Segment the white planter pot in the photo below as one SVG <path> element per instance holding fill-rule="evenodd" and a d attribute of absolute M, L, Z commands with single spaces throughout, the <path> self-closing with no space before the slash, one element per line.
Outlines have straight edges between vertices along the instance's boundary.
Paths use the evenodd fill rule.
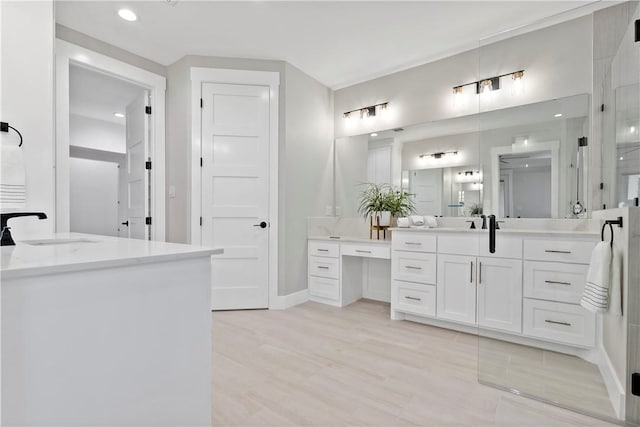
<path fill-rule="evenodd" d="M 376 226 L 390 226 L 391 224 L 391 212 L 389 211 L 383 211 L 381 212 L 377 212 L 373 218 L 373 225 Z M 379 224 L 378 221 L 378 217 L 379 219 Z"/>

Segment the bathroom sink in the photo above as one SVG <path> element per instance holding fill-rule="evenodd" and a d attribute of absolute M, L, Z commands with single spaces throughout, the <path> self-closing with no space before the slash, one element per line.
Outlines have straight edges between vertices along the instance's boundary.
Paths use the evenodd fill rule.
<path fill-rule="evenodd" d="M 85 238 L 60 238 L 58 239 L 53 239 L 33 240 L 23 241 L 19 243 L 23 243 L 36 246 L 62 245 L 66 244 L 85 243 L 96 243 L 99 241 Z"/>

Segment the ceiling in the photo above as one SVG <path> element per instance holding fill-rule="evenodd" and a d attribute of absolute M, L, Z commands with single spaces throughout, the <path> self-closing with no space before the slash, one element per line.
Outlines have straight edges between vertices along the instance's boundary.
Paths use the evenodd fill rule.
<path fill-rule="evenodd" d="M 164 65 L 170 65 L 187 54 L 228 57 L 285 60 L 331 88 L 336 89 L 425 63 L 476 47 L 480 39 L 594 2 L 577 0 L 567 1 L 376 1 L 309 1 L 287 2 L 255 1 L 180 1 L 156 0 L 139 2 L 119 0 L 115 1 L 56 1 L 56 21 L 60 24 Z M 118 17 L 117 10 L 124 6 L 137 12 L 138 22 L 126 22 Z M 596 7 L 603 7 L 607 3 L 601 2 Z"/>
<path fill-rule="evenodd" d="M 69 91 L 70 113 L 123 125 L 126 123 L 125 118 L 114 117 L 115 112 L 125 113 L 127 105 L 143 93 L 143 88 L 123 80 L 77 66 L 71 65 L 69 73 L 70 86 Z"/>

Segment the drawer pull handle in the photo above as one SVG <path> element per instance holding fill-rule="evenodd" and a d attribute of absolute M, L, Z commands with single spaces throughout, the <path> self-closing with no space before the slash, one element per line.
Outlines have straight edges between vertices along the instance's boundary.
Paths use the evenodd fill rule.
<path fill-rule="evenodd" d="M 404 298 L 409 300 L 420 301 L 421 301 L 421 298 L 409 296 L 405 296 Z"/>
<path fill-rule="evenodd" d="M 480 284 L 482 284 L 482 264 L 483 263 L 479 262 L 478 275 L 479 276 L 478 279 Z"/>
<path fill-rule="evenodd" d="M 548 284 L 557 284 L 562 285 L 571 286 L 572 284 L 568 282 L 555 281 L 551 280 L 545 280 L 545 283 Z"/>
<path fill-rule="evenodd" d="M 328 270 L 330 268 L 326 266 L 317 266 L 318 269 L 324 269 Z"/>
<path fill-rule="evenodd" d="M 557 321 L 546 319 L 545 322 L 548 323 L 560 325 L 567 326 L 571 326 L 571 323 L 561 321 Z"/>
<path fill-rule="evenodd" d="M 470 264 L 470 283 L 473 283 L 473 261 L 471 261 Z"/>
<path fill-rule="evenodd" d="M 545 250 L 546 253 L 554 253 L 565 254 L 569 254 L 573 253 L 571 251 L 557 250 Z"/>
<path fill-rule="evenodd" d="M 371 251 L 369 250 L 360 250 L 356 249 L 355 252 L 360 253 L 366 253 L 371 254 Z"/>
<path fill-rule="evenodd" d="M 422 243 L 420 242 L 405 242 L 405 245 L 422 245 Z"/>
<path fill-rule="evenodd" d="M 409 269 L 422 270 L 422 267 L 407 265 L 409 266 L 405 266 L 406 269 Z"/>
<path fill-rule="evenodd" d="M 317 251 L 322 252 L 327 252 L 330 250 L 326 249 L 317 249 Z"/>

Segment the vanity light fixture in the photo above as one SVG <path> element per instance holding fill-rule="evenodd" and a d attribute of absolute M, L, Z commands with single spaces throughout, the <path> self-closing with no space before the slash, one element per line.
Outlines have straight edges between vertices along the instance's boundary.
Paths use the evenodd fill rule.
<path fill-rule="evenodd" d="M 124 118 L 125 116 L 124 114 L 119 112 L 115 112 L 113 115 L 117 118 Z"/>
<path fill-rule="evenodd" d="M 360 108 L 343 113 L 343 118 L 347 119 L 351 118 L 354 113 L 359 113 L 361 119 L 369 118 L 371 117 L 375 117 L 378 113 L 382 113 L 386 111 L 388 106 L 388 101 L 383 103 L 377 104 L 370 106 Z"/>
<path fill-rule="evenodd" d="M 524 76 L 524 70 L 519 70 L 514 72 L 508 73 L 493 77 L 482 79 L 478 81 L 455 86 L 453 88 L 453 93 L 457 96 L 461 94 L 465 86 L 475 85 L 477 94 L 500 90 L 500 80 L 502 77 L 511 76 L 514 81 L 514 85 L 521 86 Z"/>
<path fill-rule="evenodd" d="M 130 22 L 133 22 L 137 20 L 137 15 L 132 10 L 128 9 L 122 9 L 118 10 L 118 15 L 123 19 Z"/>
<path fill-rule="evenodd" d="M 459 151 L 450 151 L 448 152 L 442 152 L 428 153 L 422 154 L 418 156 L 420 159 L 427 157 L 432 157 L 436 159 L 439 159 L 447 155 L 457 155 Z"/>
<path fill-rule="evenodd" d="M 558 113 L 553 116 L 557 118 L 564 116 L 563 115 L 562 113 Z"/>

